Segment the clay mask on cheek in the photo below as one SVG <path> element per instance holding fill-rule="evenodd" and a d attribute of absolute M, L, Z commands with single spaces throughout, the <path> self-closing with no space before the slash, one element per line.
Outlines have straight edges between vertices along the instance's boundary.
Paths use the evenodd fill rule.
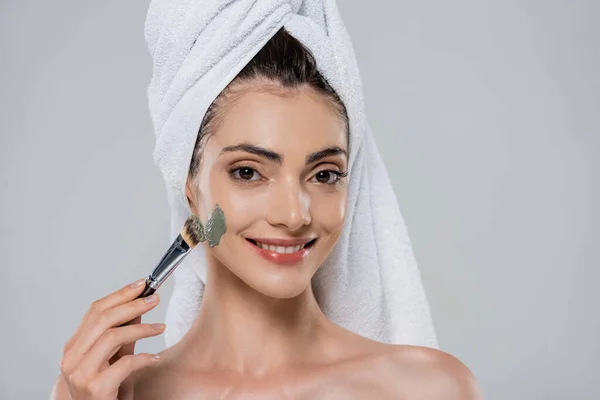
<path fill-rule="evenodd" d="M 223 211 L 218 204 L 217 204 L 210 216 L 205 228 L 204 228 L 200 219 L 198 216 L 194 216 L 194 223 L 190 225 L 190 228 L 199 242 L 203 242 L 207 240 L 211 248 L 219 244 L 220 238 L 226 231 L 226 226 L 225 217 Z"/>
<path fill-rule="evenodd" d="M 226 223 L 224 214 L 222 209 L 217 204 L 211 215 L 208 220 L 205 232 L 206 234 L 206 238 L 211 248 L 219 244 L 220 239 L 222 235 L 226 232 Z"/>

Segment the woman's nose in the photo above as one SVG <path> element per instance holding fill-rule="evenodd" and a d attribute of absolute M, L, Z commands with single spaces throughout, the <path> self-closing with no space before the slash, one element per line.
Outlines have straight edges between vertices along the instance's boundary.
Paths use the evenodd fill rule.
<path fill-rule="evenodd" d="M 310 205 L 310 197 L 302 188 L 299 182 L 292 182 L 290 180 L 278 186 L 273 196 L 268 213 L 267 221 L 274 226 L 285 226 L 288 230 L 293 231 L 299 230 L 302 226 L 311 224 Z"/>

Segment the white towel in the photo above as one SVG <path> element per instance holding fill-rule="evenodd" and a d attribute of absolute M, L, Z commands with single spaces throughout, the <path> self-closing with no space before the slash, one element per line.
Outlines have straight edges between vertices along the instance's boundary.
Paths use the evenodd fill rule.
<path fill-rule="evenodd" d="M 333 322 L 361 335 L 387 343 L 438 347 L 430 310 L 403 217 L 387 173 L 366 120 L 361 80 L 352 45 L 334 0 L 153 0 L 149 7 L 144 33 L 153 62 L 153 74 L 148 89 L 149 107 L 156 134 L 156 145 L 153 156 L 164 177 L 172 213 L 171 234 L 174 238 L 181 230 L 190 211 L 185 194 L 186 178 L 199 127 L 209 105 L 225 87 L 275 33 L 282 27 L 312 51 L 319 70 L 344 102 L 349 116 L 349 193 L 347 213 L 344 229 L 333 250 L 313 279 L 315 295 L 325 315 Z M 174 290 L 167 309 L 165 341 L 168 347 L 178 342 L 189 329 L 198 312 L 207 272 L 203 246 L 196 246 L 176 270 Z"/>

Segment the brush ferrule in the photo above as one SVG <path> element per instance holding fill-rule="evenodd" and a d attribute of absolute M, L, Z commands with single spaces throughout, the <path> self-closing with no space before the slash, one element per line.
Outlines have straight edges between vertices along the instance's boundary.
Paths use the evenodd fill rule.
<path fill-rule="evenodd" d="M 184 240 L 180 233 L 173 243 L 158 263 L 157 265 L 149 276 L 147 281 L 148 285 L 154 289 L 158 289 L 162 283 L 166 280 L 179 264 L 183 261 L 184 257 L 188 254 L 191 249 L 189 245 Z"/>

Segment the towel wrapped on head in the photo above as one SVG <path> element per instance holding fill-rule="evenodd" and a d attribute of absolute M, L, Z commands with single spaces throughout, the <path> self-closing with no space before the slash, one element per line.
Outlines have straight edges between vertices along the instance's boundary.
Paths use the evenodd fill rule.
<path fill-rule="evenodd" d="M 207 109 L 219 94 L 282 26 L 314 54 L 319 71 L 336 91 L 346 108 L 349 120 L 349 147 L 348 206 L 344 229 L 334 248 L 313 279 L 315 295 L 323 312 L 334 323 L 369 338 L 387 343 L 438 347 L 430 310 L 405 223 L 389 178 L 366 120 L 361 81 L 353 47 L 334 0 L 152 0 L 148 11 L 144 33 L 153 62 L 153 74 L 147 91 L 150 111 L 156 134 L 156 144 L 153 157 L 165 180 L 171 213 L 171 235 L 176 237 L 191 212 L 185 194 L 187 176 L 199 128 Z M 167 347 L 177 343 L 190 328 L 198 312 L 203 293 L 207 270 L 203 246 L 196 246 L 176 270 L 174 290 L 167 310 L 165 339 Z"/>

